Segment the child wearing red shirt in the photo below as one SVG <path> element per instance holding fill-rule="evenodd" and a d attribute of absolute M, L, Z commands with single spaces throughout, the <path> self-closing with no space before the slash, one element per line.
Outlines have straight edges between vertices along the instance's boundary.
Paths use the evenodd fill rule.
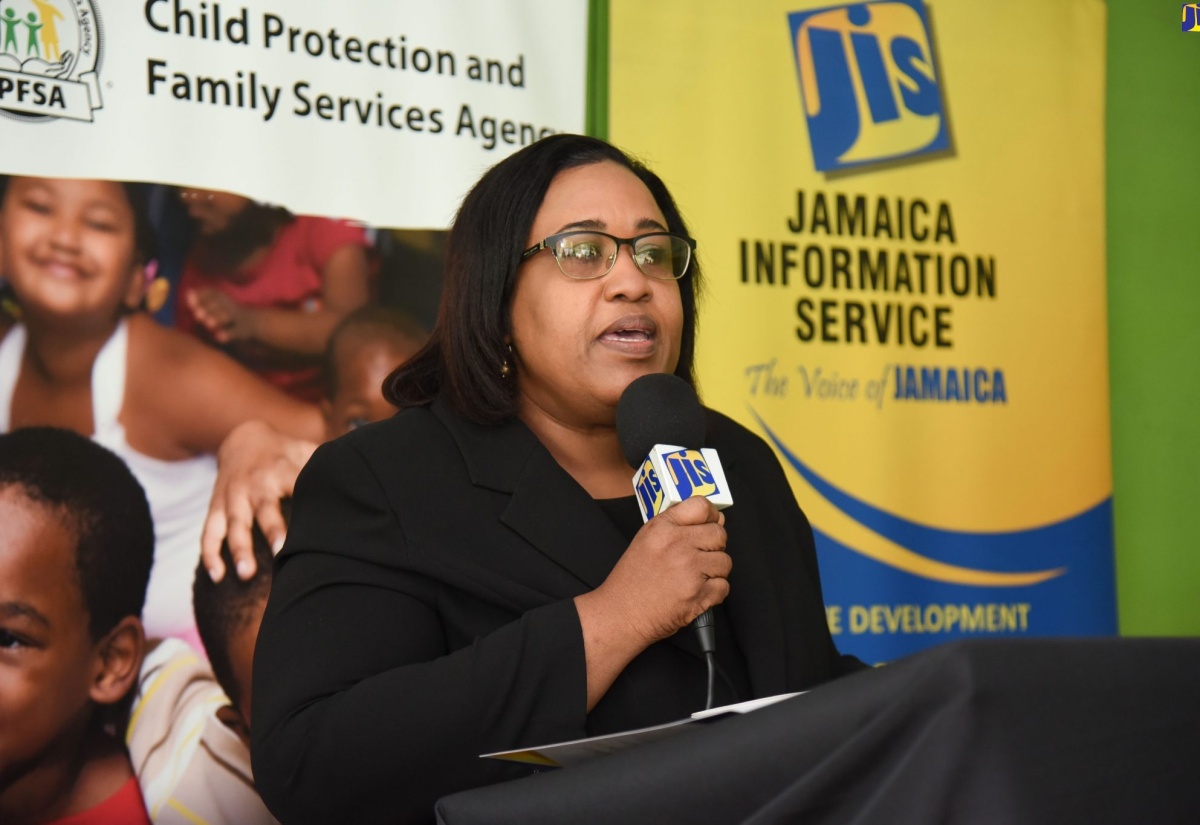
<path fill-rule="evenodd" d="M 140 618 L 154 550 L 154 535 L 148 506 L 140 485 L 118 457 L 83 436 L 59 428 L 29 428 L 0 436 L 0 590 L 0 822 L 13 825 L 150 825 L 126 750 L 113 732 L 138 676 L 145 643 Z"/>

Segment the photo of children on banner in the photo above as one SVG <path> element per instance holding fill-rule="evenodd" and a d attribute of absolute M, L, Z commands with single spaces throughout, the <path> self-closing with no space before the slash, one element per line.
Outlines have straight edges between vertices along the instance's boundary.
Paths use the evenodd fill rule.
<path fill-rule="evenodd" d="M 281 547 L 287 530 L 278 502 L 290 496 L 295 479 L 318 443 L 291 439 L 254 420 L 236 428 L 222 445 L 218 455 L 219 470 L 202 544 L 203 561 L 214 581 L 220 581 L 228 568 L 222 549 L 228 532 L 228 546 L 239 577 L 247 579 L 256 573 L 258 559 L 251 542 L 251 526 L 257 524 L 276 551 Z M 332 335 L 325 355 L 324 372 L 328 398 L 320 405 L 325 422 L 325 440 L 331 440 L 365 424 L 389 418 L 396 410 L 382 395 L 382 384 L 391 371 L 414 355 L 428 338 L 428 331 L 405 312 L 395 308 L 367 306 L 353 312 L 340 323 Z"/>
<path fill-rule="evenodd" d="M 156 287 L 156 240 L 145 206 L 145 186 L 96 180 L 14 177 L 0 179 L 0 274 L 9 292 L 8 308 L 20 320 L 0 322 L 0 432 L 36 425 L 59 426 L 90 437 L 123 458 L 140 481 L 150 502 L 156 533 L 155 561 L 143 617 L 153 636 L 182 636 L 197 645 L 189 595 L 203 521 L 215 474 L 213 454 L 234 427 L 251 418 L 266 419 L 298 439 L 315 439 L 324 430 L 317 407 L 286 396 L 225 355 L 177 331 L 160 327 L 145 311 Z"/>
<path fill-rule="evenodd" d="M 315 402 L 321 398 L 320 359 L 335 325 L 348 313 L 369 301 L 370 281 L 366 232 L 358 225 L 321 217 L 295 216 L 282 207 L 266 205 L 233 193 L 184 187 L 178 194 L 194 223 L 196 235 L 184 265 L 176 296 L 175 325 L 180 329 L 222 349 L 275 386 L 302 400 Z"/>
<path fill-rule="evenodd" d="M 342 435 L 360 426 L 389 417 L 396 410 L 382 395 L 382 385 L 392 370 L 415 354 L 426 341 L 428 333 L 422 326 L 401 310 L 392 307 L 366 306 L 348 315 L 335 329 L 330 338 L 325 357 L 324 372 L 327 395 L 320 405 L 326 426 L 326 441 Z"/>
<path fill-rule="evenodd" d="M 125 740 L 148 808 L 156 825 L 271 825 L 275 822 L 254 787 L 249 748 L 251 677 L 255 641 L 270 587 L 272 550 L 260 530 L 253 530 L 253 552 L 257 563 L 255 575 L 245 581 L 232 576 L 214 584 L 203 565 L 196 570 L 192 593 L 196 622 L 209 662 L 177 639 L 150 640 Z"/>
<path fill-rule="evenodd" d="M 141 792 L 119 734 L 121 720 L 138 679 L 145 643 L 140 617 L 153 559 L 154 537 L 149 508 L 140 485 L 121 460 L 105 448 L 69 430 L 41 427 L 0 435 L 0 659 L 0 822 L 11 824 L 150 825 Z"/>
<path fill-rule="evenodd" d="M 197 628 L 208 658 L 208 664 L 186 645 L 174 639 L 150 640 L 127 735 L 131 758 L 155 825 L 187 825 L 201 820 L 209 825 L 268 825 L 275 822 L 256 792 L 250 764 L 249 741 L 253 654 L 259 626 L 270 589 L 273 549 L 261 529 L 254 525 L 249 542 L 253 561 L 248 577 L 224 576 L 214 581 L 203 561 L 194 573 L 193 600 Z M 363 307 L 345 318 L 331 336 L 324 365 L 330 400 L 323 402 L 327 439 L 390 416 L 396 409 L 382 398 L 382 382 L 388 373 L 418 350 L 428 334 L 403 312 L 391 308 Z M 219 547 L 222 570 L 234 565 L 228 542 Z M 275 503 L 285 526 L 291 505 L 286 499 Z"/>

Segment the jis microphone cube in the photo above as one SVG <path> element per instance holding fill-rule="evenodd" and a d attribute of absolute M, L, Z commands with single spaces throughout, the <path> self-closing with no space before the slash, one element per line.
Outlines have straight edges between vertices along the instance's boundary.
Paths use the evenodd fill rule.
<path fill-rule="evenodd" d="M 715 450 L 707 448 L 695 450 L 672 445 L 656 445 L 632 478 L 644 522 L 693 495 L 700 495 L 707 498 L 720 510 L 734 503 L 723 470 Z"/>

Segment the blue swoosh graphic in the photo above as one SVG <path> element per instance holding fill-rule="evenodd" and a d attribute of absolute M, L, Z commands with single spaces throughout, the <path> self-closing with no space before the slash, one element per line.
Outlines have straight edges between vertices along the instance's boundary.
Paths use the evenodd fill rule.
<path fill-rule="evenodd" d="M 885 511 L 833 485 L 801 460 L 764 421 L 754 409 L 749 410 L 771 442 L 790 465 L 827 500 L 852 519 L 894 543 L 941 562 L 978 568 L 983 562 L 990 571 L 1011 572 L 1058 566 L 1095 565 L 1097 553 L 1106 552 L 1110 567 L 1113 538 L 1111 497 L 1088 509 L 1066 519 L 1030 529 L 1002 532 L 979 532 L 951 530 L 928 526 Z"/>

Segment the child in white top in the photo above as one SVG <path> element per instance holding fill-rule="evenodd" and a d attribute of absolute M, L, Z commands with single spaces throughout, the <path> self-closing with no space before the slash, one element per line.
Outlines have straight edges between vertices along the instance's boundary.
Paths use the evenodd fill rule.
<path fill-rule="evenodd" d="M 156 551 L 145 615 L 149 635 L 195 637 L 189 586 L 199 554 L 199 538 L 214 471 L 211 456 L 231 429 L 250 418 L 264 419 L 296 438 L 315 439 L 323 428 L 318 409 L 285 396 L 224 355 L 176 331 L 162 328 L 140 309 L 147 287 L 146 271 L 154 256 L 154 242 L 139 186 L 89 179 L 0 178 L 0 270 L 20 308 L 21 322 L 0 331 L 0 431 L 35 425 L 57 425 L 90 436 L 124 458 L 145 488 L 155 521 Z"/>

